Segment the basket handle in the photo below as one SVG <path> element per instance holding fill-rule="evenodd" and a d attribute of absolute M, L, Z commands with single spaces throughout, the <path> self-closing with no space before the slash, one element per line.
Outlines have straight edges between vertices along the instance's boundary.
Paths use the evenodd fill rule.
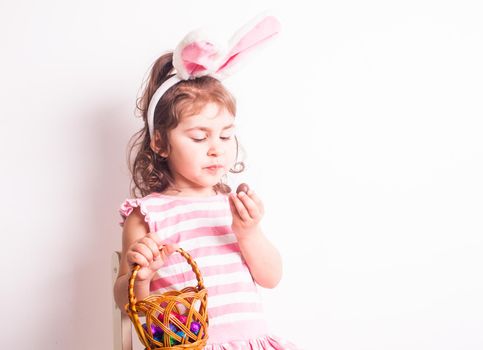
<path fill-rule="evenodd" d="M 136 298 L 134 292 L 134 285 L 137 274 L 140 268 L 140 265 L 136 264 L 133 269 L 132 273 L 129 280 L 128 289 L 128 295 L 129 301 L 127 307 L 133 314 L 137 314 L 136 305 Z M 205 288 L 204 285 L 200 270 L 191 255 L 181 248 L 179 248 L 175 251 L 183 256 L 191 267 L 195 275 L 198 282 L 197 288 L 200 290 Z"/>

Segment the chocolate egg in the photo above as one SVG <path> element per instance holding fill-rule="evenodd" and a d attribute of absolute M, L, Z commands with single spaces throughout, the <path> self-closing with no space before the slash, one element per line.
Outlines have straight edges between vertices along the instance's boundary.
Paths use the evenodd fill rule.
<path fill-rule="evenodd" d="M 243 192 L 247 193 L 249 190 L 249 186 L 245 183 L 241 183 L 237 188 L 236 193 L 237 191 L 237 194 L 241 192 Z"/>

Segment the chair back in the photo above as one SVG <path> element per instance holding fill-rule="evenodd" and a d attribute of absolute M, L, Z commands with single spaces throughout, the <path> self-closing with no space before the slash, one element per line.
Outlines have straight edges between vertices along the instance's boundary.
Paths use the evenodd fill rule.
<path fill-rule="evenodd" d="M 133 350 L 132 335 L 132 325 L 131 321 L 126 313 L 121 311 L 115 302 L 113 297 L 113 306 L 112 310 L 113 314 L 113 327 L 114 345 L 113 350 Z M 112 273 L 112 283 L 113 287 L 117 278 L 119 270 L 120 264 L 120 252 L 114 251 L 112 255 L 111 265 L 112 265 L 111 271 Z"/>

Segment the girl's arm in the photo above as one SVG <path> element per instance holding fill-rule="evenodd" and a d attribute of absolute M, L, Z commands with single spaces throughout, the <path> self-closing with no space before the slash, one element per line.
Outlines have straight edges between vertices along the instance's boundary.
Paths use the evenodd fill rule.
<path fill-rule="evenodd" d="M 131 268 L 128 263 L 126 255 L 128 247 L 135 241 L 147 235 L 149 229 L 147 227 L 139 208 L 135 208 L 134 210 L 126 219 L 123 226 L 122 243 L 122 247 L 119 272 L 114 287 L 114 296 L 116 303 L 123 312 L 124 308 L 128 301 L 128 282 L 131 272 Z M 149 293 L 149 281 L 136 281 L 134 291 L 136 295 L 145 295 L 147 291 Z"/>
<path fill-rule="evenodd" d="M 278 251 L 264 235 L 258 226 L 252 233 L 238 240 L 239 245 L 243 256 L 255 281 L 261 286 L 267 288 L 274 288 L 280 281 L 282 274 L 282 264 L 281 257 Z"/>
<path fill-rule="evenodd" d="M 149 287 L 152 278 L 156 275 L 156 271 L 161 267 L 165 258 L 174 251 L 178 247 L 170 245 L 166 245 L 160 253 L 159 249 L 163 246 L 156 234 L 149 234 L 149 228 L 139 208 L 135 208 L 131 214 L 126 219 L 123 226 L 123 232 L 121 258 L 119 272 L 114 287 L 114 296 L 116 303 L 123 312 L 125 312 L 124 306 L 128 303 L 128 285 L 133 265 L 137 264 L 141 266 L 137 275 L 134 287 L 134 292 L 137 300 L 145 299 L 150 293 Z"/>
<path fill-rule="evenodd" d="M 230 194 L 230 205 L 233 217 L 232 229 L 237 237 L 240 249 L 254 279 L 260 286 L 267 288 L 274 288 L 280 281 L 282 274 L 282 264 L 281 257 L 278 251 L 264 235 L 259 224 L 264 213 L 263 204 L 253 191 L 249 190 L 247 194 L 241 192 L 238 194 Z"/>

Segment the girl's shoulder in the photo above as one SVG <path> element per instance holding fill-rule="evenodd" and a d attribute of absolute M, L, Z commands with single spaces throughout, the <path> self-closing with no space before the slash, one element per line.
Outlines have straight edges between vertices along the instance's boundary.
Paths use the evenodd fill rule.
<path fill-rule="evenodd" d="M 120 206 L 119 211 L 121 215 L 121 216 L 126 217 L 130 215 L 132 213 L 135 208 L 140 207 L 140 208 L 142 212 L 145 206 L 145 201 L 149 201 L 149 197 L 152 195 L 149 195 L 141 198 L 128 198 L 123 201 Z"/>

